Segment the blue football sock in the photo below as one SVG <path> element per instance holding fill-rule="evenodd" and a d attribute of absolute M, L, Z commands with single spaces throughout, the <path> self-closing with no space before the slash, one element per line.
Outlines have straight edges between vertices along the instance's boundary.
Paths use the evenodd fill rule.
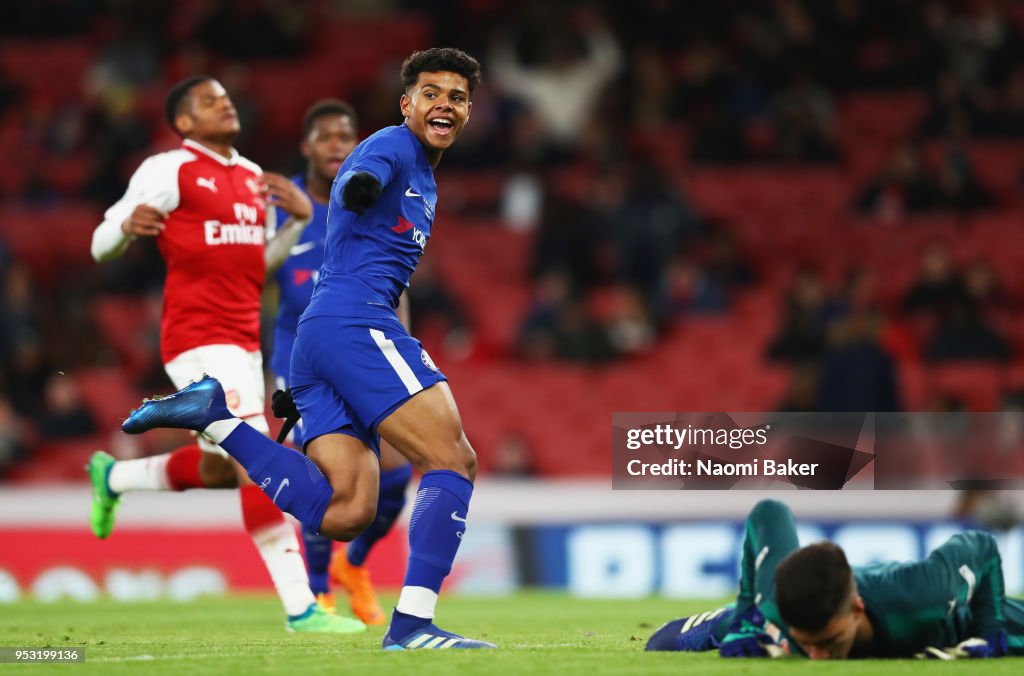
<path fill-rule="evenodd" d="M 380 474 L 380 486 L 376 517 L 370 526 L 348 544 L 345 557 L 352 566 L 362 566 L 372 547 L 390 531 L 405 504 L 405 492 L 412 474 L 412 468 L 409 464 L 384 471 Z"/>
<path fill-rule="evenodd" d="M 332 540 L 317 533 L 304 525 L 302 531 L 305 555 L 311 590 L 316 595 L 329 593 L 328 569 L 332 553 L 333 545 Z"/>
<path fill-rule="evenodd" d="M 276 443 L 245 423 L 241 423 L 218 444 L 243 465 L 250 478 L 267 494 L 278 508 L 292 515 L 310 530 L 318 532 L 325 512 L 333 495 L 333 489 L 314 462 L 299 452 Z"/>
<path fill-rule="evenodd" d="M 431 591 L 435 601 L 444 579 L 449 573 L 464 533 L 473 486 L 469 480 L 455 472 L 447 470 L 438 470 L 423 474 L 409 525 L 410 556 L 403 588 L 403 597 L 407 588 L 423 588 Z M 425 610 L 403 607 L 401 612 L 396 605 L 389 633 L 394 639 L 399 639 L 432 622 L 433 608 L 432 601 Z M 404 598 L 400 597 L 398 606 L 402 604 Z"/>

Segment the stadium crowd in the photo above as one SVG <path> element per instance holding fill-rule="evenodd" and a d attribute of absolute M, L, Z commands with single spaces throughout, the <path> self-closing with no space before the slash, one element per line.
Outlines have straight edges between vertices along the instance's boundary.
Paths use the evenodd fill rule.
<path fill-rule="evenodd" d="M 43 213 L 75 203 L 97 210 L 117 200 L 142 156 L 176 143 L 159 114 L 165 86 L 192 72 L 213 73 L 229 90 L 243 124 L 239 150 L 268 169 L 297 170 L 294 133 L 302 107 L 321 95 L 342 96 L 357 106 L 363 130 L 394 123 L 399 84 L 390 80 L 395 55 L 428 43 L 460 45 L 484 62 L 484 84 L 474 97 L 473 123 L 444 161 L 442 191 L 465 178 L 473 194 L 449 216 L 484 219 L 530 238 L 519 284 L 525 303 L 500 309 L 518 317 L 514 330 L 497 337 L 480 330 L 478 302 L 467 300 L 428 255 L 410 293 L 415 326 L 439 327 L 445 358 L 503 362 L 608 364 L 651 354 L 680 338 L 677 328 L 702 316 L 730 316 L 746 292 L 776 289 L 777 334 L 758 347 L 765 359 L 790 365 L 793 376 L 783 400 L 762 402 L 789 410 L 891 410 L 904 408 L 898 364 L 905 360 L 1007 362 L 1021 339 L 1003 328 L 1019 306 L 1019 291 L 983 251 L 969 259 L 939 240 L 921 249 L 918 277 L 905 285 L 870 267 L 849 267 L 838 278 L 801 254 L 785 262 L 792 272 L 781 285 L 775 259 L 761 255 L 739 225 L 696 199 L 687 172 L 762 168 L 843 172 L 845 214 L 865 227 L 902 228 L 917 214 L 957 216 L 1013 208 L 1017 195 L 990 185 L 971 153 L 978 141 L 1024 139 L 1024 12 L 1012 3 L 989 0 L 780 0 L 756 2 L 712 0 L 514 4 L 503 0 L 351 2 L 50 0 L 14 5 L 0 28 L 0 147 L 20 160 L 0 170 L 0 196 L 6 213 Z M 69 373 L 76 368 L 123 363 L 91 311 L 101 299 L 132 297 L 143 312 L 130 339 L 144 356 L 127 371 L 140 391 L 162 387 L 156 341 L 162 271 L 155 246 L 135 246 L 125 258 L 103 268 L 89 265 L 87 246 L 73 266 L 23 260 L 5 233 L 33 226 L 24 220 L 0 230 L 0 470 L 26 457 L 41 437 L 102 434 Z M 870 131 L 844 129 L 843 102 L 861 93 L 917 96 L 923 103 L 882 155 L 865 156 L 857 146 Z M 45 44 L 60 45 L 65 79 L 45 79 L 24 70 Z M 287 84 L 300 76 L 322 88 L 297 97 Z M 488 187 L 468 180 L 473 175 L 496 178 Z"/>

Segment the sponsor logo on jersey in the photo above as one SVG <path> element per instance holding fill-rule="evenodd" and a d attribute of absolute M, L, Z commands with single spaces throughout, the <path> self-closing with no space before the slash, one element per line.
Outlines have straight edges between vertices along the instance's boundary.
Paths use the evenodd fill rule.
<path fill-rule="evenodd" d="M 398 234 L 402 234 L 411 230 L 413 241 L 420 247 L 421 251 L 425 250 L 427 238 L 425 233 L 414 225 L 411 221 L 399 216 L 397 225 L 392 227 L 392 231 Z"/>
<path fill-rule="evenodd" d="M 237 224 L 224 224 L 214 220 L 203 222 L 206 245 L 230 245 L 234 244 L 249 245 L 264 245 L 264 228 L 259 225 Z"/>
<path fill-rule="evenodd" d="M 390 228 L 396 233 L 401 234 L 415 228 L 412 222 L 400 216 L 399 216 L 397 225 Z"/>

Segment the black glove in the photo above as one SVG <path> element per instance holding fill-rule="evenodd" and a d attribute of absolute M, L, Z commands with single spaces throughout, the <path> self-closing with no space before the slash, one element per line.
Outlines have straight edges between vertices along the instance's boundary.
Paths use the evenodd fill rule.
<path fill-rule="evenodd" d="M 358 172 L 351 176 L 342 191 L 342 205 L 347 209 L 361 215 L 375 203 L 380 196 L 382 189 L 381 183 L 375 176 L 368 172 Z"/>
<path fill-rule="evenodd" d="M 273 413 L 275 417 L 284 419 L 284 423 L 277 438 L 277 443 L 283 443 L 300 418 L 300 414 L 294 401 L 289 388 L 284 390 L 277 390 L 273 393 L 271 407 Z"/>

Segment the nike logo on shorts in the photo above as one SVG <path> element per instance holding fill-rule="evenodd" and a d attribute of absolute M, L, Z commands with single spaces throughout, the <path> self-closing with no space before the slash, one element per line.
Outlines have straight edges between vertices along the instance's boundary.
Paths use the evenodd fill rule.
<path fill-rule="evenodd" d="M 273 498 L 272 497 L 272 502 L 276 504 L 277 499 L 284 488 L 290 483 L 288 478 L 284 478 L 280 484 Z"/>

